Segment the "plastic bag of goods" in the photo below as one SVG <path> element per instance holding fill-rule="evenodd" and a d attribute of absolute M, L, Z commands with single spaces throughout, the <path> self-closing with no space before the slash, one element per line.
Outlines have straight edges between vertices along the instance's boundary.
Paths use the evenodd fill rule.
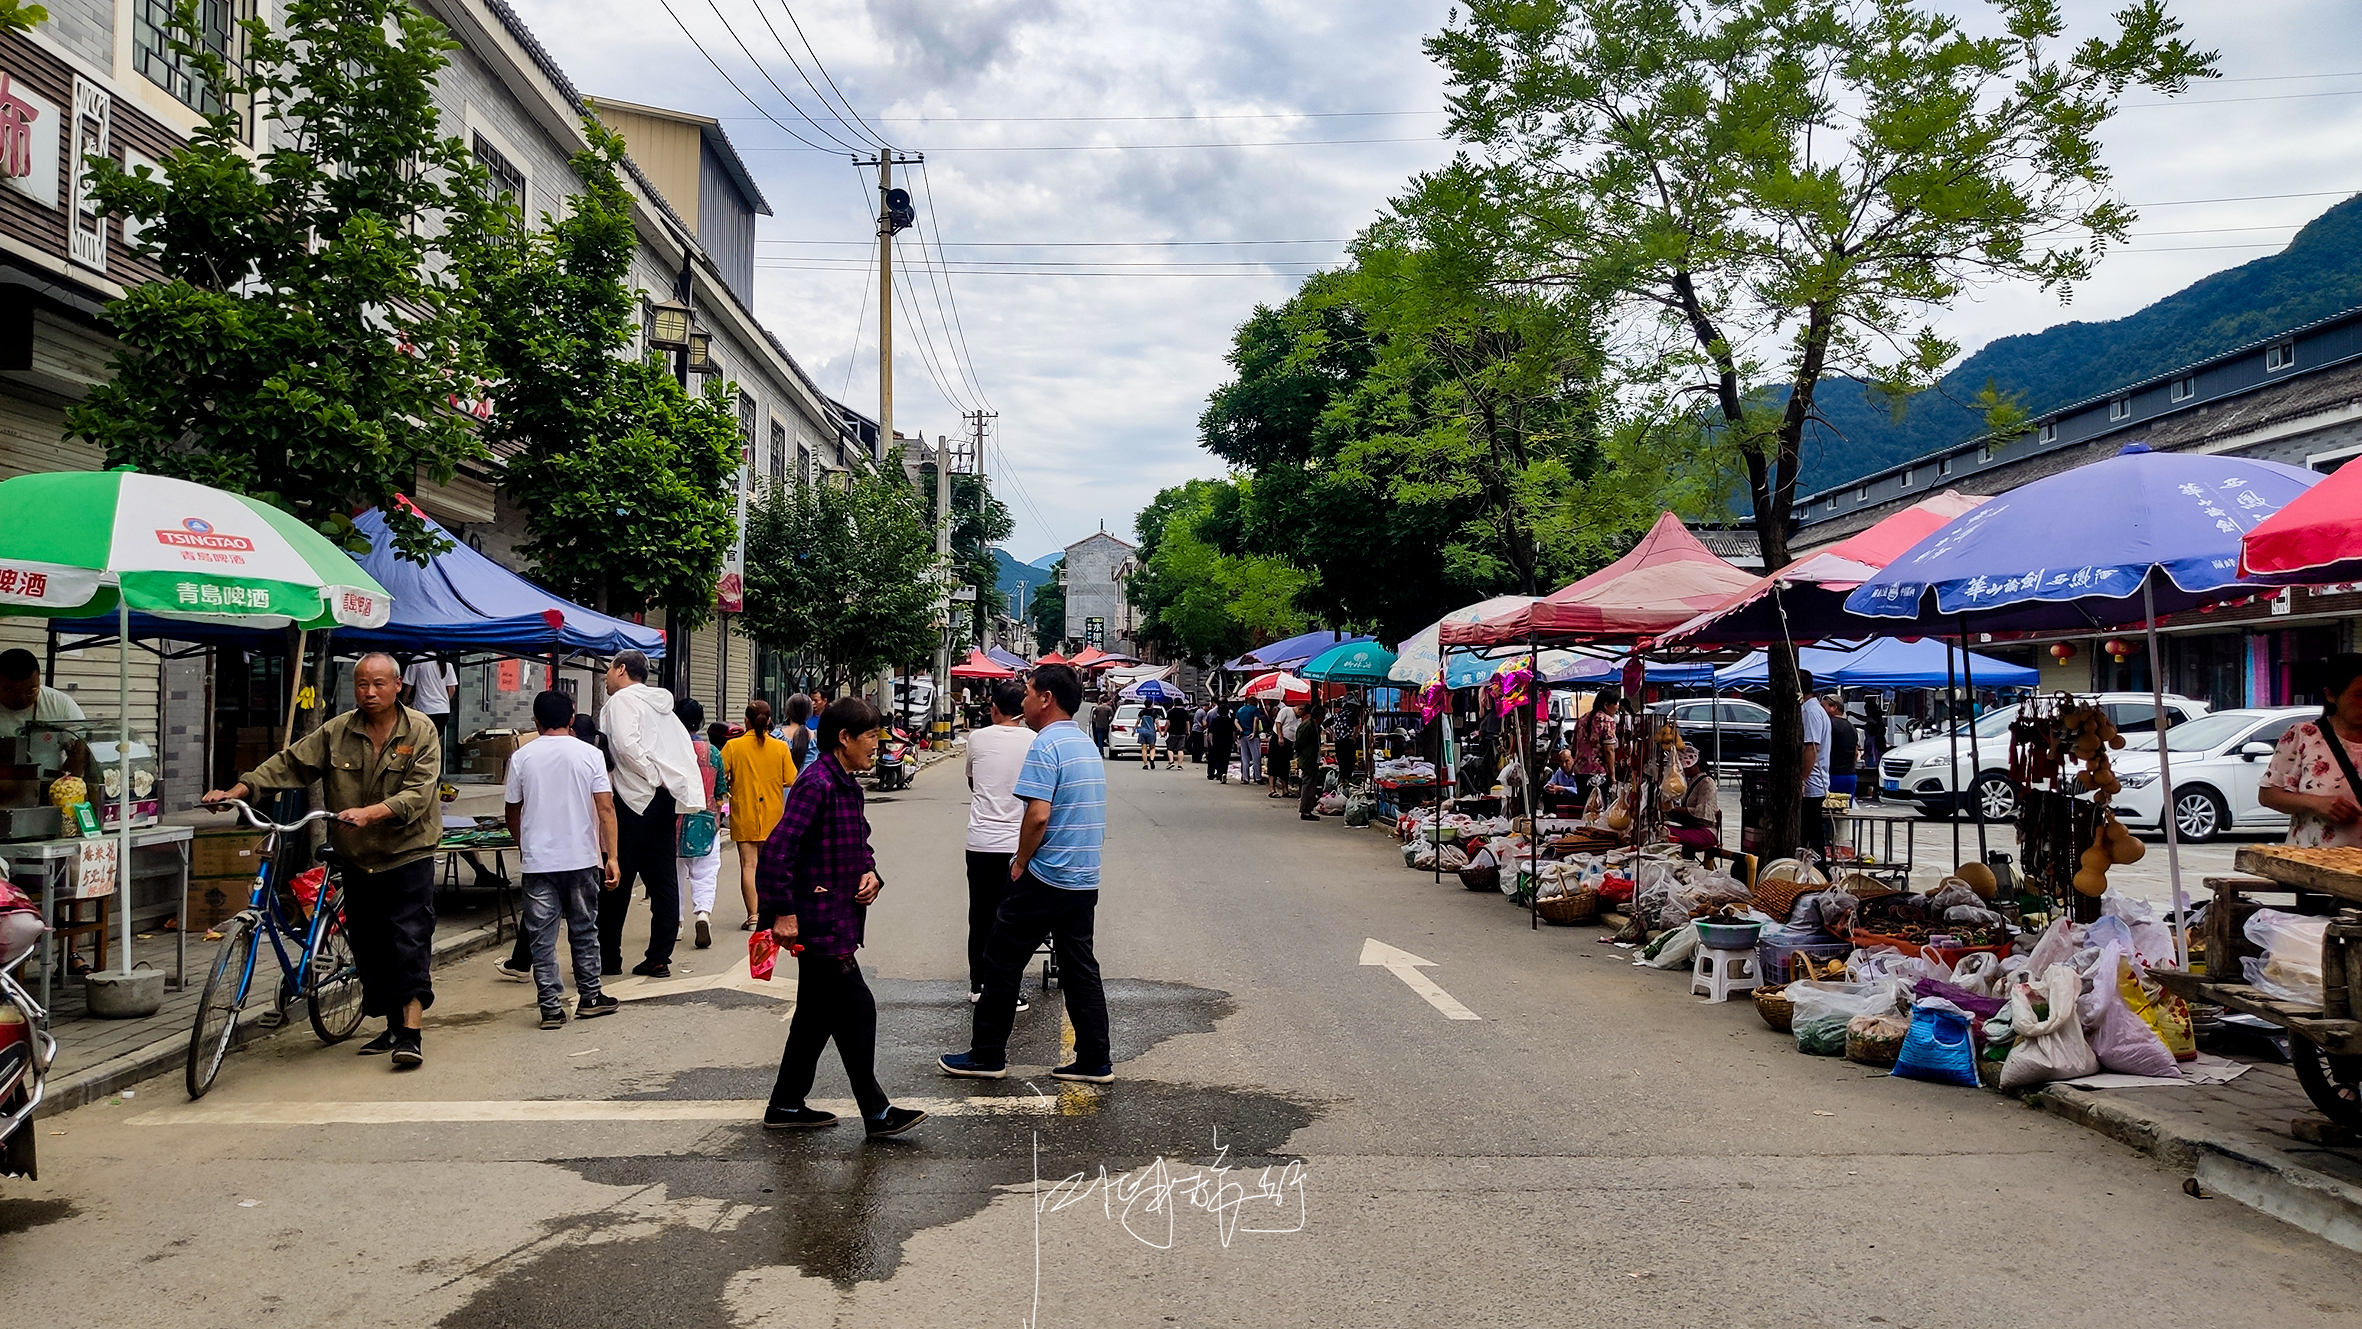
<path fill-rule="evenodd" d="M 1892 1074 L 1897 1077 L 1918 1079 L 1972 1088 L 1979 1084 L 1970 1020 L 1948 1001 L 1937 999 L 1916 1001 Z"/>
<path fill-rule="evenodd" d="M 1800 1051 L 1815 1055 L 1844 1055 L 1848 1022 L 1857 1016 L 1891 1014 L 1901 1009 L 1900 988 L 1889 979 L 1867 983 L 1792 982 L 1783 989 L 1793 1008 L 1791 1027 Z"/>
<path fill-rule="evenodd" d="M 2000 1087 L 2009 1090 L 2097 1073 L 2101 1064 L 2086 1040 L 2076 1007 L 2083 980 L 2069 964 L 2055 964 L 2043 973 L 2038 985 L 2020 979 L 2011 986 L 2009 1016 L 2014 1038 L 2000 1077 Z"/>
<path fill-rule="evenodd" d="M 2177 1061 L 2193 1061 L 2197 1055 L 2192 1017 L 2183 999 L 2149 982 L 2136 964 L 2121 965 L 2118 988 L 2125 1005 L 2155 1032 Z"/>
<path fill-rule="evenodd" d="M 2121 1074 L 2161 1078 L 2182 1078 L 2173 1053 L 2151 1026 L 2146 1023 L 2127 1005 L 2118 982 L 2129 968 L 2121 951 L 2113 945 L 2107 947 L 2093 973 L 2093 991 L 2099 1015 L 2089 1034 L 2090 1047 L 2104 1069 Z"/>
<path fill-rule="evenodd" d="M 2273 998 L 2318 1008 L 2324 1000 L 2323 944 L 2328 917 L 2306 917 L 2269 909 L 2256 911 L 2242 926 L 2247 939 L 2264 950 L 2262 958 L 2241 958 L 2242 971 L 2248 983 Z"/>
<path fill-rule="evenodd" d="M 1646 947 L 1634 962 L 1639 965 L 1664 969 L 1678 968 L 1691 963 L 1701 941 L 1695 923 L 1684 920 L 1681 924 L 1668 930 Z"/>

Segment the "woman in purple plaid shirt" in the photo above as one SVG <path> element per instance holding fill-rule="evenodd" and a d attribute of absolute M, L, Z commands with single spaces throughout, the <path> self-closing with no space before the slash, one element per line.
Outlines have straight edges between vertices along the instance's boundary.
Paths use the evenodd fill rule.
<path fill-rule="evenodd" d="M 857 773 L 872 766 L 883 718 L 870 703 L 849 696 L 830 703 L 821 714 L 817 738 L 821 757 L 805 766 L 786 797 L 779 821 L 762 847 L 755 875 L 762 922 L 784 947 L 800 944 L 797 999 L 780 1068 L 762 1123 L 767 1130 L 835 1125 L 837 1117 L 806 1106 L 821 1050 L 834 1039 L 871 1139 L 898 1135 L 924 1120 L 925 1112 L 893 1107 L 874 1076 L 877 1013 L 854 954 L 863 942 L 866 912 L 881 890 Z"/>

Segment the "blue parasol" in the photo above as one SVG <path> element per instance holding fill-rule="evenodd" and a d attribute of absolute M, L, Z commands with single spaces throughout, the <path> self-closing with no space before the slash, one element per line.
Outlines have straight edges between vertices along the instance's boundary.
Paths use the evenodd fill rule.
<path fill-rule="evenodd" d="M 1186 700 L 1185 694 L 1160 680 L 1150 677 L 1120 691 L 1119 696 L 1159 704 L 1168 704 Z"/>

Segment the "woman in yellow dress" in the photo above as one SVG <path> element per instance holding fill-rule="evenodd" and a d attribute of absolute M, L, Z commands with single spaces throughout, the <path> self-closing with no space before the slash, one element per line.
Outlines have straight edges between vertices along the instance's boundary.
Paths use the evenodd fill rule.
<path fill-rule="evenodd" d="M 737 847 L 741 890 L 748 914 L 741 930 L 752 931 L 759 906 L 756 891 L 756 867 L 760 847 L 780 820 L 786 789 L 795 781 L 798 772 L 787 743 L 771 735 L 772 713 L 768 702 L 754 698 L 745 709 L 746 732 L 723 746 L 722 758 L 729 791 L 731 836 Z"/>

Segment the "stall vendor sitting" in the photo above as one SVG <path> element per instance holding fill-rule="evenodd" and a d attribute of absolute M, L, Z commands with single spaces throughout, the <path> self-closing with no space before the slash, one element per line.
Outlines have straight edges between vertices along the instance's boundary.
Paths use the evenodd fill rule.
<path fill-rule="evenodd" d="M 21 737 L 29 724 L 85 720 L 85 714 L 69 693 L 44 685 L 38 658 L 31 651 L 19 648 L 0 652 L 0 738 Z"/>
<path fill-rule="evenodd" d="M 403 671 L 391 655 L 371 652 L 356 663 L 352 676 L 356 709 L 336 716 L 265 762 L 228 790 L 205 794 L 205 805 L 247 798 L 256 790 L 298 789 L 321 782 L 326 808 L 336 816 L 330 842 L 350 865 L 342 874 L 347 923 L 367 1015 L 387 1017 L 387 1031 L 360 1050 L 364 1055 L 389 1052 L 396 1069 L 420 1065 L 422 1012 L 434 1002 L 430 972 L 434 925 L 434 856 L 441 837 L 439 790 L 440 738 L 430 718 L 399 703 Z"/>
<path fill-rule="evenodd" d="M 1577 769 L 1576 752 L 1571 745 L 1559 749 L 1557 764 L 1545 784 L 1544 797 L 1546 805 L 1555 811 L 1579 811 L 1583 805 L 1586 789 L 1586 776 Z"/>

